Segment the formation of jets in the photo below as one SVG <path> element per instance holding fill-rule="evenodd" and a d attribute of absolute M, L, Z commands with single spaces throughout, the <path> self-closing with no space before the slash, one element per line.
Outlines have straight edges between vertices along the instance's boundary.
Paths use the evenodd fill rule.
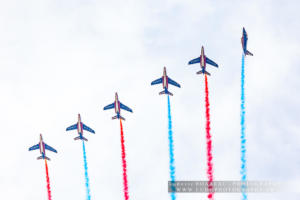
<path fill-rule="evenodd" d="M 163 69 L 163 76 L 151 82 L 151 85 L 162 84 L 163 90 L 158 94 L 160 95 L 164 94 L 174 96 L 168 89 L 170 84 L 179 88 L 182 86 L 167 76 L 166 66 Z M 192 64 L 200 63 L 201 70 L 196 73 L 199 74 L 203 74 L 210 75 L 210 73 L 206 71 L 206 64 L 209 64 L 215 67 L 219 67 L 217 63 L 207 57 L 204 52 L 204 48 L 202 45 L 200 58 L 198 57 L 188 62 L 189 65 Z M 132 109 L 121 103 L 118 98 L 118 94 L 115 92 L 115 101 L 112 103 L 104 107 L 104 110 L 113 109 L 114 107 L 116 115 L 111 119 L 118 119 L 125 120 L 125 118 L 121 116 L 121 109 L 125 110 L 129 112 L 133 112 Z M 86 125 L 82 122 L 80 114 L 78 114 L 78 120 L 76 124 L 70 126 L 65 130 L 68 131 L 77 129 L 78 136 L 73 139 L 76 140 L 81 140 L 88 141 L 83 135 L 83 129 L 91 133 L 95 134 L 95 131 Z M 46 150 L 48 150 L 57 153 L 55 149 L 45 143 L 44 143 L 41 133 L 40 135 L 40 139 L 39 143 L 29 148 L 29 151 L 35 150 L 39 149 L 41 155 L 36 159 L 45 159 L 50 160 L 46 155 Z M 242 38 L 241 39 L 242 47 L 244 55 L 248 55 L 253 56 L 253 54 L 247 50 L 247 43 L 248 37 L 245 28 L 243 28 Z"/>

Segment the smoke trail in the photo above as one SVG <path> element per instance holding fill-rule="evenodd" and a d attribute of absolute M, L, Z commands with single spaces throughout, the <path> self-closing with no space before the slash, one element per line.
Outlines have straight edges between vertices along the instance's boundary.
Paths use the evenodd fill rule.
<path fill-rule="evenodd" d="M 47 188 L 48 196 L 48 200 L 51 200 L 51 195 L 50 182 L 48 170 L 47 160 L 45 158 L 45 164 L 46 174 Z"/>
<path fill-rule="evenodd" d="M 247 179 L 246 174 L 247 176 L 246 165 L 246 147 L 245 128 L 245 91 L 244 85 L 245 79 L 244 81 L 245 75 L 245 70 L 244 72 L 245 64 L 245 56 L 243 53 L 242 57 L 241 74 L 241 112 L 240 110 L 241 120 L 240 122 L 241 126 L 241 172 L 240 170 L 241 176 L 241 180 L 244 184 L 245 183 Z M 247 200 L 247 195 L 245 191 L 245 185 L 242 185 L 242 190 L 243 200 Z"/>
<path fill-rule="evenodd" d="M 122 158 L 123 175 L 124 194 L 125 200 L 128 200 L 129 198 L 128 188 L 127 173 L 126 155 L 125 150 L 125 146 L 124 142 L 125 144 L 124 137 L 123 128 L 121 118 L 120 120 L 120 126 L 121 136 L 121 140 Z"/>
<path fill-rule="evenodd" d="M 212 185 L 213 177 L 213 172 L 212 153 L 212 143 L 210 131 L 210 118 L 209 99 L 209 95 L 208 86 L 207 75 L 205 75 L 205 98 L 206 116 L 206 130 L 207 148 L 207 173 L 209 186 L 209 190 L 211 190 L 213 189 Z M 208 198 L 212 200 L 213 198 L 213 191 L 210 191 L 208 195 Z"/>
<path fill-rule="evenodd" d="M 170 175 L 171 183 L 172 183 L 171 187 L 172 191 L 176 190 L 175 189 L 173 184 L 175 181 L 175 172 L 174 155 L 174 150 L 173 135 L 172 126 L 171 115 L 171 111 L 170 100 L 169 95 L 167 95 L 168 103 L 168 130 L 169 148 L 169 156 L 170 160 L 169 161 Z M 171 193 L 171 199 L 174 200 L 176 199 L 176 196 L 174 192 L 172 192 Z"/>
<path fill-rule="evenodd" d="M 85 146 L 84 142 L 82 139 L 83 149 L 83 154 L 84 164 L 85 174 L 85 178 L 86 194 L 86 199 L 89 200 L 91 199 L 90 191 L 89 180 L 88 171 L 87 160 Z"/>

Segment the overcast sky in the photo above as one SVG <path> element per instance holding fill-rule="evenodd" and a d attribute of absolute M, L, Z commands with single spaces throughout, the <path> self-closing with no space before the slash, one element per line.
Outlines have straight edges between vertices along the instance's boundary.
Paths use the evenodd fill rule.
<path fill-rule="evenodd" d="M 68 199 L 85 200 L 84 172 L 81 142 L 72 140 L 77 136 L 76 131 L 66 133 L 65 128 L 77 122 L 77 113 L 81 114 L 83 122 L 95 130 L 95 135 L 84 133 L 89 140 L 86 145 L 92 199 L 114 200 L 123 198 L 123 192 L 119 122 L 110 118 L 114 115 L 113 110 L 103 112 L 103 107 L 113 102 L 114 93 L 118 91 L 121 102 L 133 109 L 135 113 L 121 112 L 126 119 L 124 125 L 128 170 L 129 194 L 131 199 L 137 200 L 168 199 L 167 184 L 169 177 L 169 162 L 167 124 L 167 97 L 158 95 L 163 86 L 150 86 L 150 82 L 160 77 L 165 66 L 170 77 L 182 85 L 181 89 L 170 86 L 172 114 L 175 148 L 176 180 L 207 180 L 206 165 L 204 77 L 195 74 L 200 69 L 199 65 L 186 65 L 189 60 L 199 56 L 203 44 L 207 56 L 219 64 L 219 69 L 210 66 L 206 69 L 213 75 L 208 80 L 210 94 L 214 173 L 215 180 L 240 180 L 240 70 L 242 50 L 240 41 L 243 25 L 248 33 L 248 48 L 255 56 L 246 58 L 245 70 L 247 159 L 249 180 L 265 180 L 296 181 L 300 180 L 299 133 L 300 45 L 299 0 L 286 1 L 256 0 L 251 1 L 191 0 L 144 1 L 122 0 L 103 1 L 89 0 L 44 0 L 40 1 L 2 0 L 0 4 L 0 118 L 1 128 L 0 151 L 1 158 L 0 173 L 0 199 L 24 200 L 47 199 L 44 163 L 36 160 L 40 151 L 28 152 L 28 148 L 38 142 L 40 132 L 44 137 L 45 142 L 58 150 L 58 154 L 47 152 L 50 158 L 49 169 L 53 200 Z M 263 200 L 299 199 L 300 193 L 279 194 L 251 194 L 248 199 Z M 207 199 L 205 194 L 177 194 L 178 200 Z M 241 199 L 241 194 L 216 194 L 214 199 Z"/>

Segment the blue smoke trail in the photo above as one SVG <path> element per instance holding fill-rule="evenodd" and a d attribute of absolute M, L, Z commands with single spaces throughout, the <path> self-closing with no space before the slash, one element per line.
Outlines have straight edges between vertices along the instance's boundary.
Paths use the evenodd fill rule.
<path fill-rule="evenodd" d="M 245 56 L 243 53 L 242 57 L 241 74 L 241 112 L 240 110 L 241 120 L 240 122 L 241 126 L 241 169 L 240 173 L 241 175 L 241 179 L 242 183 L 244 183 L 242 186 L 242 198 L 243 200 L 247 200 L 247 194 L 245 190 L 246 189 L 246 185 L 243 185 L 245 184 L 247 179 L 246 160 L 246 146 L 245 127 L 245 90 L 244 86 L 245 78 Z"/>
<path fill-rule="evenodd" d="M 168 130 L 169 148 L 169 153 L 170 161 L 169 165 L 170 171 L 171 187 L 172 191 L 175 191 L 174 185 L 173 185 L 175 181 L 175 173 L 174 156 L 174 152 L 173 135 L 172 128 L 171 113 L 171 109 L 169 95 L 167 95 L 168 103 Z M 176 196 L 174 192 L 171 192 L 171 199 L 174 200 L 176 199 Z"/>
<path fill-rule="evenodd" d="M 86 194 L 87 192 L 86 197 L 86 199 L 89 200 L 91 199 L 90 192 L 89 180 L 88 173 L 87 159 L 86 154 L 85 145 L 83 140 L 82 139 L 83 148 L 83 152 L 84 164 L 85 174 L 85 178 Z"/>

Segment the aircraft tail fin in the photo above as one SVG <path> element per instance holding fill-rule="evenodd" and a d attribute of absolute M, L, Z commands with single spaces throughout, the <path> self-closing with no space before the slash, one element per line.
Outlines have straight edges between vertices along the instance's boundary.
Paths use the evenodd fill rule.
<path fill-rule="evenodd" d="M 82 136 L 77 136 L 79 137 L 75 137 L 74 140 L 83 140 L 88 141 L 88 139 L 86 139 L 86 138 Z"/>
<path fill-rule="evenodd" d="M 248 55 L 253 56 L 253 55 L 250 51 L 246 50 L 246 55 Z"/>
<path fill-rule="evenodd" d="M 46 156 L 42 157 L 44 156 L 40 156 L 36 159 L 38 160 L 43 159 L 47 159 L 49 162 L 50 160 L 51 159 Z"/>
<path fill-rule="evenodd" d="M 205 71 L 204 72 L 204 73 L 210 76 L 211 74 L 209 72 Z M 199 71 L 195 74 L 199 74 L 198 75 L 203 73 L 203 71 Z"/>
<path fill-rule="evenodd" d="M 159 95 L 166 94 L 173 96 L 173 94 L 167 90 L 163 90 L 165 91 L 161 91 L 159 94 Z"/>
<path fill-rule="evenodd" d="M 125 121 L 125 118 L 120 115 L 119 114 L 119 118 L 118 115 L 117 115 L 113 117 L 112 116 L 112 120 L 120 118 L 121 119 L 124 121 Z"/>

